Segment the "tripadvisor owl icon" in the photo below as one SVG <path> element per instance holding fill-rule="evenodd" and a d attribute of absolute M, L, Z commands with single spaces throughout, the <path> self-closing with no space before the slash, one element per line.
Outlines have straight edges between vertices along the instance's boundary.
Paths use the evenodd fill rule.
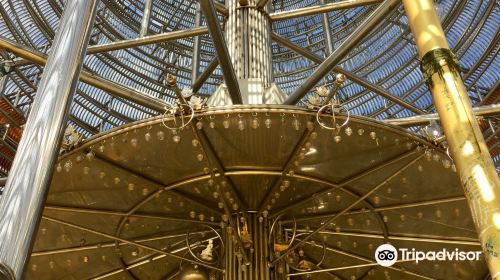
<path fill-rule="evenodd" d="M 393 246 L 389 244 L 383 244 L 378 247 L 375 252 L 375 259 L 379 265 L 386 267 L 392 266 L 397 260 L 398 258 L 398 254 L 397 249 Z"/>

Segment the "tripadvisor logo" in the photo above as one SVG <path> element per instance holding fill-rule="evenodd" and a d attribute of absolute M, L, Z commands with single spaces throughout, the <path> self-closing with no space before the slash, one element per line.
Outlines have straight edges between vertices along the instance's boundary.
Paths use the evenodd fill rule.
<path fill-rule="evenodd" d="M 398 257 L 398 253 L 395 247 L 389 244 L 383 244 L 376 249 L 375 254 L 375 258 L 378 264 L 382 266 L 387 267 L 391 266 L 397 261 Z"/>
<path fill-rule="evenodd" d="M 375 259 L 379 265 L 386 267 L 394 265 L 398 259 L 401 261 L 414 261 L 417 263 L 421 261 L 479 261 L 482 253 L 481 251 L 462 251 L 457 248 L 451 251 L 444 249 L 437 251 L 419 251 L 415 249 L 401 248 L 398 250 L 393 246 L 389 244 L 383 244 L 376 249 L 375 254 Z"/>

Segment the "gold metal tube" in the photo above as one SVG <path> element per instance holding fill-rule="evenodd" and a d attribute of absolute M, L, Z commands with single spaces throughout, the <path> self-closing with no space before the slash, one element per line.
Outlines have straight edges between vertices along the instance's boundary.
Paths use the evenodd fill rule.
<path fill-rule="evenodd" d="M 414 1 L 403 0 L 404 7 L 409 21 L 412 32 L 415 38 L 418 49 L 419 55 L 421 58 L 427 53 L 432 50 L 440 48 L 449 48 L 445 35 L 434 7 L 433 1 L 427 0 L 412 0 Z"/>
<path fill-rule="evenodd" d="M 449 48 L 445 36 L 434 8 L 432 0 L 403 0 L 403 2 L 422 62 L 421 67 L 428 85 L 433 95 L 435 105 L 455 164 L 467 198 L 490 272 L 493 279 L 500 279 L 500 182 L 477 121 L 474 115 L 468 94 L 461 77 L 459 62 Z"/>

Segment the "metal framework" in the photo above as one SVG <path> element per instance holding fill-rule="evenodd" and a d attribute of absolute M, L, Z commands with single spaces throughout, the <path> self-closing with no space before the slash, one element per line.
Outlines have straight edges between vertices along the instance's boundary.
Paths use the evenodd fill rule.
<path fill-rule="evenodd" d="M 188 258 L 176 253 L 192 250 L 190 246 L 171 251 L 147 245 L 148 239 L 132 239 L 121 237 L 128 219 L 135 218 L 185 222 L 195 225 L 218 226 L 219 222 L 187 219 L 177 215 L 164 216 L 138 211 L 165 190 L 208 213 L 230 218 L 221 224 L 239 230 L 240 218 L 254 224 L 254 234 L 262 234 L 266 229 L 258 218 L 278 218 L 300 205 L 308 205 L 335 189 L 355 198 L 340 210 L 311 216 L 301 215 L 280 222 L 280 229 L 288 235 L 293 231 L 281 227 L 298 222 L 310 222 L 318 226 L 301 231 L 301 237 L 267 263 L 259 259 L 257 270 L 278 265 L 292 253 L 305 245 L 319 248 L 318 235 L 350 236 L 397 241 L 411 241 L 481 247 L 494 253 L 486 259 L 494 278 L 500 276 L 495 234 L 500 226 L 500 211 L 495 199 L 498 189 L 497 173 L 500 169 L 500 148 L 498 136 L 500 101 L 498 64 L 499 38 L 496 1 L 437 1 L 437 18 L 433 9 L 426 18 L 432 17 L 433 23 L 414 16 L 419 7 L 409 0 L 403 6 L 398 0 L 292 1 L 244 0 L 222 3 L 214 0 L 74 1 L 17 1 L 5 0 L 0 3 L 0 64 L 2 68 L 1 99 L 10 109 L 0 108 L 1 117 L 19 128 L 24 127 L 10 111 L 27 118 L 26 135 L 19 144 L 3 136 L 2 141 L 10 152 L 0 150 L 0 156 L 12 164 L 12 173 L 20 174 L 25 165 L 37 163 L 27 159 L 32 153 L 38 157 L 45 174 L 30 173 L 23 177 L 13 177 L 5 182 L 7 190 L 0 201 L 0 227 L 9 229 L 0 232 L 0 242 L 21 231 L 21 241 L 0 245 L 0 277 L 21 278 L 24 270 L 64 127 L 68 124 L 86 138 L 129 123 L 168 112 L 173 102 L 189 105 L 183 95 L 191 91 L 208 98 L 224 83 L 233 105 L 244 104 L 242 78 L 262 78 L 265 89 L 275 85 L 287 95 L 284 105 L 308 105 L 317 85 L 333 88 L 330 97 L 347 107 L 353 114 L 418 131 L 434 120 L 441 120 L 467 195 L 388 206 L 376 206 L 369 201 L 372 196 L 427 155 L 427 151 L 411 150 L 336 183 L 314 175 L 295 174 L 294 170 L 311 141 L 316 125 L 306 128 L 279 170 L 268 170 L 256 168 L 227 169 L 200 118 L 189 125 L 193 135 L 193 146 L 199 150 L 199 159 L 207 165 L 205 174 L 168 184 L 123 165 L 112 159 L 97 155 L 96 159 L 158 188 L 125 212 L 46 204 L 45 209 L 61 212 L 115 216 L 120 219 L 115 235 L 45 215 L 43 220 L 100 236 L 120 244 L 129 244 L 148 251 L 152 257 L 147 261 L 126 265 L 95 278 L 102 279 L 166 257 L 191 263 L 217 271 L 241 275 L 252 261 L 253 255 L 241 250 L 237 259 L 228 258 L 224 268 Z M 467 201 L 472 209 L 477 228 L 481 233 L 479 240 L 466 238 L 446 239 L 429 236 L 389 234 L 386 226 L 381 226 L 382 233 L 355 231 L 334 232 L 326 230 L 341 217 L 369 213 L 375 214 L 381 225 L 386 222 L 379 213 L 390 210 Z M 252 214 L 232 214 L 250 210 L 232 179 L 256 174 L 272 178 L 272 182 Z M 274 208 L 275 195 L 291 177 L 324 186 L 296 204 Z M 335 278 L 339 271 L 376 266 L 374 261 L 325 244 L 322 249 L 357 259 L 363 263 L 331 268 L 320 266 L 308 271 L 284 272 L 287 277 L 328 273 Z M 210 180 L 226 189 L 226 195 L 217 198 L 219 209 L 213 206 L 210 199 L 202 199 L 180 188 L 191 183 Z M 361 194 L 347 186 L 402 160 L 406 163 Z M 80 19 L 79 41 L 69 45 L 61 32 L 73 28 L 69 18 L 75 16 L 76 4 L 85 12 Z M 59 88 L 50 88 L 50 77 L 62 62 L 80 56 L 64 76 Z M 37 136 L 37 128 L 44 123 L 53 128 L 42 134 L 50 149 L 29 150 L 29 140 Z M 422 42 L 422 23 L 442 25 L 443 29 L 428 42 Z M 254 20 L 252 29 L 241 28 L 233 19 L 237 13 L 248 13 L 242 20 Z M 458 98 L 448 102 L 438 94 L 444 90 L 453 91 L 453 82 L 457 85 Z M 400 263 L 390 269 L 422 279 L 434 279 L 408 270 Z M 435 52 L 436 46 L 451 54 L 429 62 L 425 55 Z M 468 161 L 463 146 L 468 143 L 477 148 L 479 156 Z M 49 119 L 42 116 L 41 94 L 53 109 Z M 245 240 L 238 235 L 226 250 L 245 247 Z M 467 124 L 456 122 L 446 114 L 446 109 L 468 119 Z M 343 74 L 347 80 L 341 87 L 335 81 L 335 74 Z M 484 182 L 492 188 L 493 199 L 484 196 Z M 52 54 L 59 51 L 68 55 L 54 62 Z M 267 254 L 267 244 L 257 244 L 258 253 Z M 454 65 L 452 50 L 461 62 L 462 68 Z M 25 152 L 12 161 L 17 146 Z M 31 193 L 25 189 L 27 179 L 35 188 Z M 33 253 L 37 255 L 61 253 L 55 250 Z M 19 210 L 18 198 L 30 208 Z M 176 82 L 165 81 L 167 74 L 176 76 Z M 462 109 L 455 106 L 458 100 L 466 100 Z M 305 255 L 312 260 L 318 257 L 312 251 Z M 15 225 L 16 214 L 26 218 Z M 6 176 L 9 172 L 2 164 L 0 172 Z M 483 193 L 482 201 L 470 193 Z M 160 238 L 179 236 L 173 232 Z M 443 77 L 451 72 L 456 79 Z M 422 78 L 420 59 L 424 60 Z M 445 140 L 435 139 L 436 146 Z M 56 103 L 61 94 L 64 102 Z M 430 1 L 418 0 L 424 6 Z M 316 120 L 309 117 L 308 125 Z M 374 270 L 368 269 L 364 277 Z"/>
<path fill-rule="evenodd" d="M 342 68 L 391 92 L 393 97 L 401 97 L 424 111 L 433 110 L 430 96 L 421 80 L 413 44 L 401 10 L 389 18 L 390 24 L 382 26 L 365 39 L 363 43 L 345 59 Z M 475 103 L 492 94 L 498 78 L 491 74 L 497 48 L 496 39 L 485 34 L 495 34 L 493 15 L 494 1 L 469 2 L 465 1 L 447 1 L 438 4 L 444 27 L 448 34 L 453 34 L 452 46 L 465 66 L 467 73 L 466 83 Z M 136 91 L 169 101 L 173 93 L 159 81 L 165 68 L 170 68 L 179 74 L 178 80 L 180 88 L 191 85 L 192 40 L 180 38 L 174 42 L 129 49 L 117 50 L 105 56 L 101 55 L 87 59 L 86 64 L 94 74 L 127 86 L 133 83 Z M 306 2 L 293 6 L 285 1 L 274 6 L 273 13 L 300 14 L 301 17 L 274 22 L 273 29 L 279 35 L 297 45 L 308 48 L 321 57 L 327 48 L 325 32 L 310 32 L 316 30 L 321 31 L 324 27 L 320 13 L 329 14 L 330 32 L 334 46 L 338 45 L 367 15 L 378 1 L 346 1 L 342 10 L 333 9 L 335 3 L 323 4 L 333 8 L 323 7 L 315 2 Z M 125 115 L 130 119 L 140 119 L 148 116 L 152 113 L 142 106 L 136 107 L 133 103 L 148 107 L 147 103 L 122 101 L 111 96 L 95 97 L 100 92 L 113 93 L 112 88 L 98 89 L 95 84 L 91 87 L 81 84 L 81 94 L 77 93 L 77 105 L 72 111 L 72 124 L 84 135 L 89 136 L 102 129 L 106 130 L 128 122 L 120 115 Z M 30 47 L 49 46 L 54 27 L 64 7 L 56 0 L 51 0 L 46 3 L 32 6 L 20 2 L 16 4 L 6 1 L 1 10 L 5 20 L 1 34 Z M 90 45 L 102 45 L 138 37 L 145 5 L 133 2 L 129 7 L 110 1 L 103 1 L 99 8 L 97 25 Z M 409 117 L 414 113 L 377 96 L 375 89 L 366 90 L 364 86 L 349 82 L 342 91 L 342 96 L 350 101 L 351 106 L 356 114 L 374 116 L 379 119 Z M 186 30 L 196 28 L 195 19 L 197 7 L 196 1 L 187 1 L 171 6 L 159 1 L 153 5 L 150 26 L 150 34 L 169 33 L 173 30 Z M 273 45 L 274 80 L 286 93 L 290 93 L 313 69 L 313 64 L 286 49 Z M 32 99 L 33 90 L 26 81 L 36 82 L 42 69 L 30 64 L 26 64 L 16 71 L 6 87 L 6 94 L 10 101 L 18 100 L 19 109 L 26 112 Z M 200 36 L 202 48 L 199 54 L 200 73 L 208 67 L 215 70 L 214 74 L 206 77 L 204 85 L 196 84 L 204 95 L 214 91 L 222 79 L 220 70 L 213 68 L 212 60 L 214 51 L 209 38 Z M 24 35 L 19 32 L 15 16 L 23 11 L 29 11 L 28 15 L 33 15 L 33 27 Z M 223 5 L 215 4 L 220 16 L 228 15 Z M 414 86 L 403 88 L 395 86 L 398 81 Z M 111 110 L 101 109 L 107 101 Z M 128 72 L 127 77 L 119 73 L 118 69 Z M 476 55 L 477 50 L 485 50 L 480 54 Z M 260 6 L 268 1 L 259 1 Z M 473 21 L 474 17 L 482 20 Z"/>

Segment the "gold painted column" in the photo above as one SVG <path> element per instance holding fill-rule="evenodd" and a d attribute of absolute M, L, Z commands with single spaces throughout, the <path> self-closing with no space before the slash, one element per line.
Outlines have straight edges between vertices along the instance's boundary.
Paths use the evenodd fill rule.
<path fill-rule="evenodd" d="M 468 94 L 460 75 L 460 66 L 456 57 L 449 48 L 432 0 L 402 0 L 413 32 L 421 61 L 421 67 L 428 86 L 432 93 L 435 105 L 443 128 L 468 201 L 492 279 L 500 279 L 500 182 L 477 121 L 473 112 Z"/>

